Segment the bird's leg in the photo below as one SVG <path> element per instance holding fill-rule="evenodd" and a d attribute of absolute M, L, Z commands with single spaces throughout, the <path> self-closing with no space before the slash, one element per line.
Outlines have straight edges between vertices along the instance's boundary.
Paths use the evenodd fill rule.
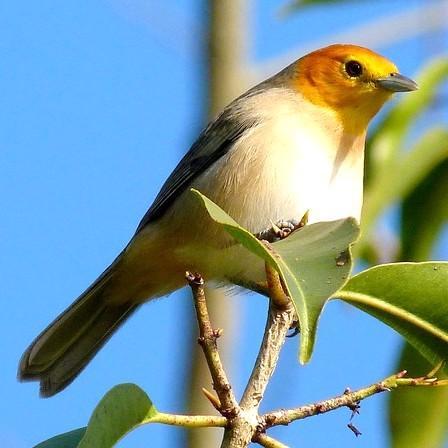
<path fill-rule="evenodd" d="M 255 235 L 258 239 L 267 241 L 271 243 L 285 238 L 295 231 L 303 227 L 308 223 L 309 211 L 308 209 L 300 220 L 293 219 L 288 221 L 281 220 L 274 224 L 273 223 L 271 228 L 265 230 Z M 291 333 L 286 336 L 290 338 L 300 334 L 300 324 L 297 314 L 290 327 Z M 265 295 L 268 295 L 268 289 L 266 284 L 252 285 L 251 289 L 257 291 Z"/>
<path fill-rule="evenodd" d="M 272 223 L 271 227 L 256 234 L 256 237 L 261 240 L 265 240 L 271 243 L 281 240 L 285 238 L 295 231 L 305 226 L 308 223 L 309 209 L 300 220 L 295 219 L 287 220 L 280 220 L 275 223 Z"/>

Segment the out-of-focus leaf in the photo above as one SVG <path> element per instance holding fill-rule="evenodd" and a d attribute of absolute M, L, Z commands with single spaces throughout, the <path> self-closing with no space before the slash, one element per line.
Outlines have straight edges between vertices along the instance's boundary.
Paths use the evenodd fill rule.
<path fill-rule="evenodd" d="M 448 360 L 448 262 L 428 262 L 424 263 L 399 263 L 380 265 L 362 272 L 351 278 L 347 283 L 336 296 L 381 320 L 404 336 L 430 363 L 434 365 L 441 361 Z"/>
<path fill-rule="evenodd" d="M 312 353 L 318 319 L 327 300 L 341 287 L 345 284 L 351 271 L 352 261 L 350 250 L 351 244 L 358 238 L 359 228 L 355 220 L 351 218 L 330 222 L 325 222 L 308 225 L 284 239 L 267 247 L 250 233 L 239 225 L 219 207 L 196 190 L 191 191 L 201 199 L 212 219 L 223 226 L 228 233 L 251 252 L 273 266 L 281 276 L 294 303 L 299 317 L 301 334 L 300 362 L 304 363 L 308 362 Z M 254 263 L 263 261 L 254 259 Z M 253 262 L 248 258 L 248 263 Z"/>
<path fill-rule="evenodd" d="M 427 174 L 418 166 L 409 165 L 415 161 L 409 155 L 415 147 L 422 148 L 422 159 L 427 158 L 426 169 L 431 170 L 437 163 L 438 151 L 446 139 L 442 129 L 430 131 L 434 134 L 441 133 L 435 156 L 432 152 L 432 139 L 437 138 L 437 135 L 426 134 L 414 148 L 409 151 L 404 152 L 404 142 L 407 132 L 417 117 L 433 103 L 437 93 L 437 87 L 448 78 L 448 61 L 446 57 L 436 60 L 424 69 L 417 79 L 421 89 L 403 96 L 394 108 L 388 113 L 370 136 L 367 146 L 366 183 L 363 213 L 363 235 L 356 249 L 358 254 L 365 251 L 365 246 L 370 238 L 371 228 L 380 214 L 402 195 L 406 195 L 415 187 L 415 183 L 423 179 Z M 399 181 L 401 187 L 399 191 L 395 188 L 395 180 Z M 423 146 L 428 143 L 428 154 L 425 156 Z M 417 177 L 412 175 L 416 167 Z M 409 172 L 412 182 L 407 181 Z"/>
<path fill-rule="evenodd" d="M 404 95 L 400 100 L 395 107 L 386 114 L 383 119 L 370 136 L 368 144 L 369 161 L 368 168 L 369 170 L 379 176 L 385 166 L 387 166 L 392 160 L 396 159 L 398 153 L 403 150 L 403 141 L 410 127 L 421 114 L 433 103 L 437 93 L 437 87 L 448 78 L 448 59 L 446 57 L 435 60 L 431 63 L 421 72 L 417 78 L 420 90 Z M 371 178 L 375 179 L 376 175 L 372 175 Z M 380 178 L 377 182 L 381 182 Z"/>
<path fill-rule="evenodd" d="M 448 409 L 448 387 L 430 388 L 400 388 L 390 394 L 389 403 L 389 422 L 392 448 L 441 448 L 447 435 Z M 406 369 L 412 377 L 425 376 L 432 368 L 431 364 L 426 361 L 411 345 L 405 344 L 397 371 Z M 446 375 L 437 373 L 437 377 L 445 379 Z"/>
<path fill-rule="evenodd" d="M 306 7 L 325 4 L 329 4 L 346 3 L 354 1 L 355 0 L 295 0 L 287 4 L 282 8 L 282 13 L 285 14 L 291 13 L 300 9 Z"/>
<path fill-rule="evenodd" d="M 448 428 L 448 388 L 436 388 L 428 390 L 424 390 L 417 388 L 407 388 L 398 390 L 390 395 L 389 406 L 389 418 L 392 448 L 417 448 L 421 447 L 436 448 L 441 448 L 446 437 Z M 402 206 L 401 227 L 401 236 L 402 240 L 401 259 L 406 260 L 413 260 L 417 261 L 427 259 L 430 255 L 436 239 L 444 223 L 448 222 L 448 160 L 445 160 L 431 171 L 428 175 L 405 199 Z M 409 344 L 405 344 L 401 356 L 397 370 L 407 369 L 412 376 L 424 375 L 431 369 L 431 365 Z"/>
<path fill-rule="evenodd" d="M 426 259 L 430 256 L 432 248 L 444 224 L 448 222 L 448 159 L 446 159 L 432 170 L 428 175 L 405 199 L 402 206 L 401 233 L 402 242 L 401 259 L 406 260 L 418 261 Z"/>
<path fill-rule="evenodd" d="M 401 198 L 407 195 L 442 161 L 448 157 L 448 129 L 435 128 L 429 131 L 416 143 L 410 151 L 403 154 L 398 159 L 391 161 L 383 170 L 381 174 L 381 181 L 376 182 L 373 186 L 366 191 L 362 219 L 364 234 L 364 238 L 368 237 L 369 230 L 379 215 L 385 208 Z M 361 246 L 356 248 L 361 251 Z"/>
<path fill-rule="evenodd" d="M 145 392 L 137 386 L 133 384 L 121 384 L 113 388 L 104 396 L 95 409 L 89 421 L 86 432 L 79 445 L 79 448 L 112 448 L 123 436 L 134 428 L 144 423 L 150 423 L 159 413 Z"/>
<path fill-rule="evenodd" d="M 58 435 L 38 444 L 33 448 L 77 448 L 81 439 L 84 435 L 86 431 L 86 426 L 69 432 Z"/>

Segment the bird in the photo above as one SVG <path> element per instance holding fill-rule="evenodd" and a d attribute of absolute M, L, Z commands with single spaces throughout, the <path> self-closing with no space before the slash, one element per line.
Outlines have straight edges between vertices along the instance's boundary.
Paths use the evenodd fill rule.
<path fill-rule="evenodd" d="M 202 132 L 168 178 L 138 226 L 129 243 L 106 270 L 30 344 L 21 358 L 18 371 L 19 380 L 40 381 L 40 396 L 50 397 L 67 387 L 84 368 L 111 336 L 144 302 L 167 295 L 185 285 L 185 271 L 199 272 L 207 280 L 254 289 L 266 277 L 262 260 L 248 258 L 248 252 L 211 219 L 191 192 L 192 187 L 213 201 L 242 226 L 254 234 L 260 234 L 279 221 L 296 222 L 306 215 L 308 224 L 351 217 L 360 221 L 363 199 L 364 151 L 368 124 L 394 92 L 406 92 L 418 89 L 416 82 L 401 74 L 391 61 L 369 49 L 349 44 L 335 44 L 309 53 L 232 101 Z"/>

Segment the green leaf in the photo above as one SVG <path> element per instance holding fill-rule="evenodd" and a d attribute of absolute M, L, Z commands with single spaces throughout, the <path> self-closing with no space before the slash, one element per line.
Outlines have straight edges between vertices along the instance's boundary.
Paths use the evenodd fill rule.
<path fill-rule="evenodd" d="M 295 305 L 299 318 L 301 333 L 300 362 L 304 363 L 308 362 L 311 356 L 314 344 L 318 319 L 326 302 L 339 288 L 345 284 L 350 274 L 352 266 L 352 260 L 350 250 L 351 244 L 358 238 L 359 228 L 355 220 L 351 218 L 330 222 L 325 222 L 308 225 L 298 231 L 292 233 L 288 238 L 274 243 L 268 248 L 249 232 L 241 227 L 219 207 L 195 189 L 191 191 L 201 199 L 212 219 L 218 223 L 235 239 L 251 252 L 264 260 L 276 269 L 285 283 L 288 293 Z"/>
<path fill-rule="evenodd" d="M 402 208 L 401 231 L 401 259 L 418 261 L 426 259 L 430 256 L 432 249 L 437 238 L 444 225 L 448 222 L 448 159 L 446 159 L 432 170 L 426 177 L 404 200 Z"/>
<path fill-rule="evenodd" d="M 76 448 L 84 435 L 86 431 L 86 426 L 69 432 L 58 435 L 38 444 L 33 448 Z"/>
<path fill-rule="evenodd" d="M 401 198 L 409 194 L 428 174 L 436 166 L 448 157 L 448 129 L 436 128 L 429 131 L 421 137 L 409 151 L 402 155 L 399 159 L 392 161 L 383 170 L 380 178 L 373 188 L 367 190 L 365 196 L 365 200 L 363 212 L 363 228 L 370 228 L 378 216 L 385 208 Z"/>
<path fill-rule="evenodd" d="M 86 432 L 79 445 L 79 448 L 108 448 L 112 447 L 127 433 L 136 427 L 144 423 L 148 423 L 158 415 L 158 412 L 145 392 L 137 386 L 133 384 L 121 384 L 113 388 L 104 396 L 95 409 L 89 421 Z"/>
<path fill-rule="evenodd" d="M 330 222 L 323 222 L 309 225 L 285 239 L 277 242 L 272 245 L 276 253 L 280 258 L 280 271 L 286 284 L 297 283 L 303 295 L 302 302 L 293 297 L 297 310 L 302 303 L 308 315 L 308 340 L 302 335 L 300 359 L 302 363 L 308 362 L 311 356 L 316 334 L 318 320 L 325 304 L 332 295 L 348 281 L 352 268 L 351 244 L 358 238 L 359 228 L 355 219 L 349 219 Z"/>
<path fill-rule="evenodd" d="M 362 272 L 351 278 L 347 284 L 338 292 L 337 297 L 357 307 L 381 320 L 404 336 L 428 361 L 434 365 L 443 360 L 448 360 L 448 262 L 428 262 L 424 263 L 399 263 L 380 265 Z"/>
<path fill-rule="evenodd" d="M 391 394 L 389 404 L 389 414 L 392 448 L 417 448 L 422 447 L 437 448 L 442 446 L 447 434 L 448 410 L 448 388 L 436 388 L 428 390 L 424 390 L 417 388 L 407 388 L 398 390 Z M 429 257 L 437 237 L 444 224 L 448 219 L 448 204 L 446 200 L 448 196 L 448 160 L 445 160 L 430 172 L 426 178 L 405 198 L 402 208 L 401 231 L 402 244 L 401 253 L 401 258 L 407 260 L 423 260 Z M 407 369 L 412 376 L 420 376 L 425 374 L 431 369 L 431 365 L 409 344 L 405 344 L 399 363 L 398 370 Z"/>
<path fill-rule="evenodd" d="M 448 387 L 438 387 L 436 388 L 400 388 L 389 395 L 389 423 L 391 435 L 391 448 L 441 448 L 447 434 L 448 410 Z M 425 375 L 432 369 L 432 365 L 425 360 L 411 345 L 405 344 L 397 371 L 406 369 L 411 377 L 417 377 Z M 446 379 L 446 374 L 441 376 L 438 371 L 437 377 Z"/>

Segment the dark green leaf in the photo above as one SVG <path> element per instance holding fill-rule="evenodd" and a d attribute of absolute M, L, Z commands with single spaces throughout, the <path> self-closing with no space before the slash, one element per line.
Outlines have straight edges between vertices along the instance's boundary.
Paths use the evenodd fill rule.
<path fill-rule="evenodd" d="M 79 448 L 111 448 L 127 433 L 141 424 L 150 422 L 152 418 L 156 417 L 158 412 L 145 392 L 137 386 L 133 384 L 121 384 L 113 388 L 104 396 L 95 409 L 89 421 L 86 432 L 79 445 Z"/>
<path fill-rule="evenodd" d="M 448 159 L 446 159 L 431 171 L 421 183 L 405 198 L 402 208 L 401 231 L 402 245 L 401 252 L 401 259 L 418 261 L 427 259 L 430 257 L 432 249 L 437 238 L 444 225 L 448 222 Z"/>
<path fill-rule="evenodd" d="M 448 411 L 448 388 L 437 388 L 426 390 L 415 388 L 398 389 L 391 395 L 389 405 L 389 413 L 392 448 L 417 448 L 421 447 L 436 448 L 442 447 L 447 433 Z M 407 260 L 423 260 L 429 257 L 437 237 L 443 225 L 448 219 L 448 204 L 446 199 L 448 195 L 448 161 L 445 160 L 428 174 L 425 180 L 418 185 L 404 201 L 402 208 L 401 233 L 402 241 L 402 249 L 401 258 Z M 397 370 L 407 369 L 412 377 L 426 374 L 432 367 L 410 344 L 405 344 Z"/>
<path fill-rule="evenodd" d="M 62 434 L 58 435 L 38 444 L 33 448 L 74 448 L 78 447 L 80 441 L 84 435 L 86 431 L 86 427 L 84 427 Z"/>
<path fill-rule="evenodd" d="M 428 262 L 424 263 L 398 263 L 382 265 L 366 270 L 351 278 L 336 296 L 374 316 L 393 328 L 405 337 L 428 361 L 434 365 L 443 360 L 448 360 L 448 262 Z"/>
<path fill-rule="evenodd" d="M 318 319 L 326 302 L 348 279 L 352 265 L 350 246 L 358 237 L 359 229 L 355 220 L 351 218 L 332 222 L 325 222 L 309 225 L 293 233 L 285 239 L 271 245 L 271 249 L 267 248 L 253 235 L 241 227 L 219 207 L 197 191 L 192 190 L 203 202 L 212 219 L 221 224 L 228 233 L 250 251 L 270 264 L 278 271 L 288 289 L 288 293 L 293 300 L 299 317 L 301 333 L 300 361 L 304 363 L 308 362 L 312 353 Z"/>
<path fill-rule="evenodd" d="M 441 448 L 447 434 L 448 410 L 448 387 L 439 387 L 435 388 L 400 388 L 390 394 L 389 408 L 391 439 L 391 448 Z M 425 375 L 432 369 L 432 365 L 425 360 L 411 345 L 405 344 L 397 371 L 406 369 L 411 377 L 417 377 Z M 437 377 L 447 377 L 437 373 Z"/>

